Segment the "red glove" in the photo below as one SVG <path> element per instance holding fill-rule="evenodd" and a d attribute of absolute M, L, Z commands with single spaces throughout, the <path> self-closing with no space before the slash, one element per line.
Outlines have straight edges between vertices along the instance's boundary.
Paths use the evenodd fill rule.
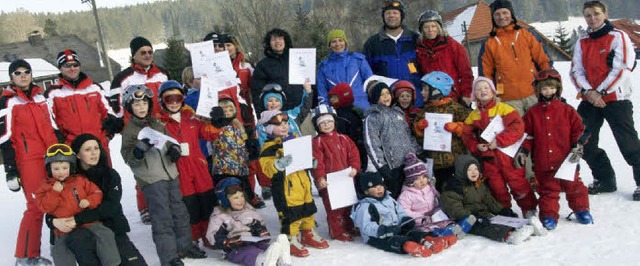
<path fill-rule="evenodd" d="M 448 122 L 450 123 L 446 123 L 444 127 L 445 130 L 454 134 L 459 137 L 462 135 L 464 124 L 463 122 Z"/>

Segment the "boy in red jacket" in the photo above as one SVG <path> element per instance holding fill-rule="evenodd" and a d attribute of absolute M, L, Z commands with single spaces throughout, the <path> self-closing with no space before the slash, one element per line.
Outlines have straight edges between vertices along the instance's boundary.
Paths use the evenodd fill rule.
<path fill-rule="evenodd" d="M 565 103 L 561 97 L 562 89 L 561 75 L 555 70 L 549 69 L 538 73 L 534 82 L 536 92 L 539 102 L 528 111 L 523 118 L 525 125 L 525 130 L 529 137 L 524 142 L 514 161 L 516 167 L 521 168 L 530 150 L 533 154 L 532 159 L 534 163 L 533 169 L 539 184 L 538 188 L 540 211 L 540 217 L 544 227 L 550 230 L 555 229 L 559 215 L 559 193 L 564 190 L 570 207 L 575 213 L 579 223 L 588 224 L 593 222 L 589 210 L 588 190 L 579 177 L 579 167 L 576 167 L 574 179 L 570 181 L 555 178 L 556 173 L 569 153 L 571 163 L 578 163 L 583 153 L 583 146 L 586 142 L 588 136 L 585 132 L 585 128 L 579 115 L 571 106 Z"/>

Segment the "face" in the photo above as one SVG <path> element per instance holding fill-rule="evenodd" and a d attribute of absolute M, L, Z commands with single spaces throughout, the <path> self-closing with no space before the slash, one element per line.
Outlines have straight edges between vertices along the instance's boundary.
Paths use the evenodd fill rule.
<path fill-rule="evenodd" d="M 335 121 L 331 120 L 327 120 L 320 123 L 319 126 L 320 132 L 325 133 L 330 133 L 334 131 L 335 127 Z"/>
<path fill-rule="evenodd" d="M 223 113 L 224 111 L 225 118 L 231 118 L 236 116 L 236 110 L 235 106 L 232 102 L 228 101 L 225 101 L 219 104 L 219 106 L 223 108 Z"/>
<path fill-rule="evenodd" d="M 381 198 L 384 196 L 385 190 L 384 186 L 380 185 L 377 185 L 366 190 L 364 193 L 369 196 L 376 198 Z"/>
<path fill-rule="evenodd" d="M 390 92 L 389 89 L 386 88 L 382 90 L 380 97 L 377 103 L 382 105 L 389 106 L 391 105 L 392 101 L 392 97 Z"/>
<path fill-rule="evenodd" d="M 541 94 L 546 98 L 552 98 L 556 93 L 557 92 L 557 88 L 554 86 L 545 86 L 541 88 Z"/>
<path fill-rule="evenodd" d="M 267 110 L 279 110 L 282 108 L 282 104 L 280 100 L 279 99 L 274 97 L 269 97 L 271 98 L 267 99 Z"/>
<path fill-rule="evenodd" d="M 29 86 L 32 82 L 32 73 L 27 74 L 25 71 L 27 71 L 27 68 L 22 67 L 18 67 L 14 73 L 11 73 L 11 79 L 15 86 L 23 90 L 25 90 L 29 88 Z M 20 72 L 20 73 L 17 77 L 15 74 L 16 72 Z"/>
<path fill-rule="evenodd" d="M 280 36 L 273 36 L 273 34 L 270 38 L 270 46 L 273 51 L 278 54 L 282 54 L 284 52 L 285 48 L 285 38 Z"/>
<path fill-rule="evenodd" d="M 409 107 L 410 107 L 412 99 L 412 94 L 406 91 L 401 93 L 398 99 L 398 104 L 399 104 L 401 108 L 405 109 Z"/>
<path fill-rule="evenodd" d="M 339 97 L 336 95 L 330 95 L 330 98 L 329 98 L 331 105 L 334 105 L 338 103 L 339 101 Z"/>
<path fill-rule="evenodd" d="M 336 53 L 343 52 L 346 48 L 346 42 L 341 38 L 333 38 L 335 39 L 331 40 L 330 45 L 329 45 L 332 52 Z"/>
<path fill-rule="evenodd" d="M 493 19 L 497 26 L 503 28 L 501 27 L 506 27 L 513 23 L 513 18 L 510 10 L 506 8 L 501 8 L 496 10 L 493 14 Z"/>
<path fill-rule="evenodd" d="M 484 81 L 483 81 L 476 83 L 475 98 L 477 99 L 482 103 L 486 103 L 494 99 L 495 95 L 493 91 L 488 83 Z"/>
<path fill-rule="evenodd" d="M 52 177 L 58 181 L 63 181 L 69 176 L 70 172 L 70 163 L 68 162 L 53 162 L 48 166 L 50 166 L 52 175 Z"/>
<path fill-rule="evenodd" d="M 288 122 L 284 122 L 277 126 L 275 127 L 273 131 L 273 135 L 277 137 L 284 137 L 288 136 L 289 129 L 289 125 Z"/>
<path fill-rule="evenodd" d="M 228 201 L 229 199 L 230 207 L 234 210 L 242 210 L 244 207 L 246 202 L 245 200 L 244 193 L 241 191 L 237 191 L 235 194 L 231 195 L 227 195 Z"/>
<path fill-rule="evenodd" d="M 234 44 L 232 43 L 225 43 L 225 48 L 229 53 L 231 58 L 234 59 L 236 58 L 237 54 L 237 52 Z"/>
<path fill-rule="evenodd" d="M 82 144 L 79 151 L 77 151 L 77 158 L 80 162 L 80 166 L 85 170 L 89 168 L 98 164 L 100 156 L 100 150 L 98 142 L 95 140 L 88 140 Z"/>
<path fill-rule="evenodd" d="M 480 172 L 477 165 L 475 164 L 473 164 L 469 166 L 467 170 L 467 176 L 470 181 L 475 182 L 477 181 L 480 176 Z"/>
<path fill-rule="evenodd" d="M 384 12 L 384 20 L 387 27 L 393 29 L 400 27 L 402 22 L 401 13 L 399 10 L 393 9 L 389 9 Z"/>
<path fill-rule="evenodd" d="M 62 65 L 60 69 L 62 76 L 66 79 L 72 81 L 74 81 L 78 79 L 80 71 L 80 66 L 81 65 L 76 62 L 67 62 Z"/>
<path fill-rule="evenodd" d="M 214 43 L 214 52 L 216 53 L 221 52 L 225 50 L 225 45 L 221 43 Z"/>
<path fill-rule="evenodd" d="M 590 7 L 592 8 L 588 8 L 584 9 L 583 14 L 589 28 L 589 29 L 594 30 L 599 28 L 604 24 L 606 19 L 608 18 L 608 14 L 604 12 L 603 11 L 601 7 Z"/>
<path fill-rule="evenodd" d="M 148 101 L 150 100 L 145 98 L 145 99 L 138 100 L 134 99 L 132 104 L 132 108 L 133 114 L 137 117 L 142 118 L 146 117 L 149 111 L 149 106 Z"/>
<path fill-rule="evenodd" d="M 423 84 L 422 83 L 422 88 L 421 92 L 420 92 L 423 98 L 424 102 L 427 102 L 429 98 L 429 89 L 430 91 L 429 85 Z"/>
<path fill-rule="evenodd" d="M 136 52 L 133 56 L 134 63 L 135 63 L 143 67 L 148 67 L 152 64 L 153 60 L 153 51 L 152 47 L 148 46 L 144 46 L 137 50 Z"/>
<path fill-rule="evenodd" d="M 413 182 L 412 187 L 416 188 L 417 189 L 422 189 L 426 187 L 429 183 L 429 179 L 425 176 L 423 174 L 423 176 L 417 179 Z"/>
<path fill-rule="evenodd" d="M 193 85 L 192 83 L 193 88 L 200 89 L 201 85 L 201 78 L 194 78 L 193 81 Z"/>
<path fill-rule="evenodd" d="M 163 98 L 168 97 L 169 97 L 173 95 L 178 95 L 182 96 L 182 94 L 179 90 L 175 89 L 171 89 L 166 91 L 162 94 L 164 104 L 168 111 L 175 113 L 179 111 L 182 107 L 183 100 L 175 102 L 168 102 Z"/>
<path fill-rule="evenodd" d="M 430 22 L 425 22 L 422 27 L 421 32 L 426 39 L 431 40 L 436 38 L 440 32 L 439 25 L 437 22 L 433 21 L 428 21 Z"/>

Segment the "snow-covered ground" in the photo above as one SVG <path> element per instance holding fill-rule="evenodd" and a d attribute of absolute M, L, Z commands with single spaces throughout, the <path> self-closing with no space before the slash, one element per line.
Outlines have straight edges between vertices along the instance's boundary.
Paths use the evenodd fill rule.
<path fill-rule="evenodd" d="M 420 264 L 443 265 L 625 265 L 633 265 L 640 260 L 640 227 L 637 223 L 640 218 L 640 202 L 631 202 L 631 194 L 635 188 L 631 167 L 627 165 L 617 147 L 606 122 L 601 132 L 601 146 L 608 152 L 618 176 L 618 191 L 610 194 L 590 196 L 591 210 L 596 224 L 583 225 L 560 218 L 558 228 L 545 237 L 535 237 L 519 246 L 515 246 L 496 242 L 477 236 L 469 236 L 443 252 L 427 258 L 417 258 L 380 251 L 366 245 L 358 238 L 352 243 L 330 241 L 331 247 L 324 250 L 310 249 L 311 256 L 302 259 L 294 258 L 294 265 L 413 265 Z M 122 176 L 124 192 L 122 203 L 132 229 L 129 235 L 151 265 L 159 265 L 149 226 L 145 225 L 140 222 L 136 206 L 133 175 L 130 170 L 124 163 L 119 153 L 120 138 L 116 137 L 110 144 L 114 166 Z M 0 176 L 0 201 L 2 205 L 0 232 L 0 256 L 7 260 L 5 265 L 13 265 L 13 255 L 18 228 L 25 203 L 22 193 L 11 193 L 4 183 L 5 178 Z M 570 104 L 577 106 L 576 93 L 568 78 L 570 62 L 556 62 L 555 66 L 563 75 L 564 96 Z M 221 259 L 221 251 L 207 250 L 209 258 L 198 260 L 186 260 L 186 265 L 231 265 Z M 276 236 L 279 228 L 276 212 L 271 201 L 267 201 L 268 207 L 259 211 L 267 220 L 271 234 Z M 325 212 L 320 199 L 316 197 L 318 230 L 322 236 L 328 237 Z M 42 255 L 49 258 L 48 229 L 43 229 L 42 248 Z M 636 106 L 634 117 L 636 125 L 640 124 L 640 114 L 637 110 L 640 99 L 640 93 L 636 92 L 632 99 Z M 586 185 L 592 182 L 592 176 L 584 161 L 581 174 Z M 566 217 L 571 211 L 562 197 L 560 215 Z M 636 68 L 634 75 L 634 84 L 640 84 L 639 72 Z"/>

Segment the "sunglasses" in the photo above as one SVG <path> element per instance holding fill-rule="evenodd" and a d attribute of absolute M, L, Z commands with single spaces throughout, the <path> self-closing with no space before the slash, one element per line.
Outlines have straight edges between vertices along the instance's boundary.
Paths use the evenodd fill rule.
<path fill-rule="evenodd" d="M 399 1 L 385 1 L 384 6 L 386 8 L 391 7 L 395 7 L 397 8 L 402 6 L 402 3 Z"/>
<path fill-rule="evenodd" d="M 172 94 L 170 95 L 166 95 L 162 97 L 162 101 L 167 104 L 172 104 L 179 103 L 183 102 L 184 98 L 185 97 L 181 94 Z"/>
<path fill-rule="evenodd" d="M 26 69 L 28 70 L 20 71 L 17 70 L 12 73 L 15 76 L 19 76 L 23 74 L 29 75 L 31 74 L 31 70 L 30 69 Z"/>
<path fill-rule="evenodd" d="M 148 54 L 149 55 L 153 55 L 154 51 L 152 50 L 146 50 L 148 51 L 141 50 L 140 52 L 141 56 L 142 54 L 143 56 Z"/>
<path fill-rule="evenodd" d="M 271 125 L 279 126 L 283 124 L 281 123 L 288 123 L 289 119 L 288 115 L 286 113 L 283 113 L 279 114 L 270 119 L 267 123 Z"/>
<path fill-rule="evenodd" d="M 53 144 L 47 149 L 46 154 L 47 157 L 52 157 L 58 154 L 61 154 L 65 156 L 69 156 L 73 155 L 73 150 L 68 145 L 64 144 Z"/>
<path fill-rule="evenodd" d="M 65 63 L 61 66 L 64 68 L 69 68 L 76 67 L 76 68 L 80 67 L 80 64 L 78 63 Z"/>

